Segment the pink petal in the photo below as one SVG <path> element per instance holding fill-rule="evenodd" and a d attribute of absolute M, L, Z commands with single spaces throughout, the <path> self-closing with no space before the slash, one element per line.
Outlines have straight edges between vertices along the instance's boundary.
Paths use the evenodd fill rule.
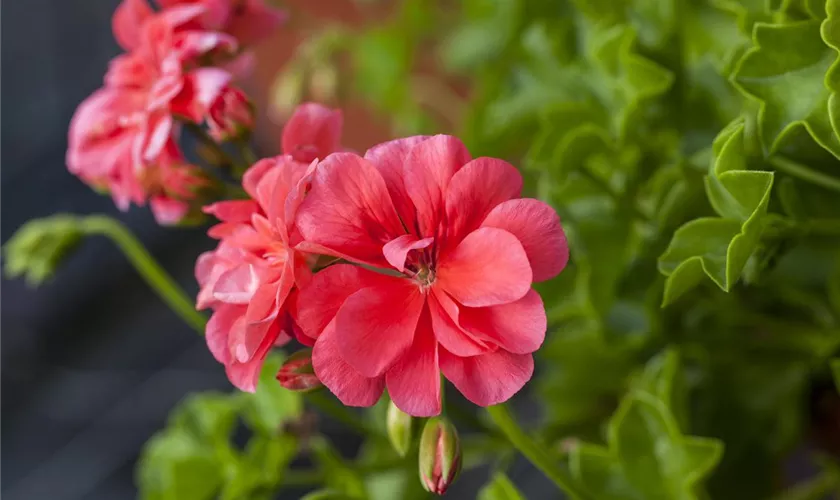
<path fill-rule="evenodd" d="M 441 257 L 437 272 L 436 284 L 461 304 L 471 307 L 482 307 L 508 303 L 522 298 L 530 289 L 532 278 L 532 271 L 523 247 L 513 235 L 501 229 L 485 227 L 471 232 L 458 246 Z"/>
<path fill-rule="evenodd" d="M 403 165 L 403 172 L 405 188 L 416 209 L 419 234 L 426 237 L 435 236 L 444 213 L 444 197 L 453 175 L 465 164 L 470 161 L 470 155 L 461 141 L 455 137 L 443 135 L 437 135 L 415 145 L 410 151 Z"/>
<path fill-rule="evenodd" d="M 205 286 L 209 281 L 216 263 L 216 251 L 207 251 L 200 254 L 196 261 L 194 272 L 196 279 L 200 286 Z"/>
<path fill-rule="evenodd" d="M 123 0 L 114 12 L 112 19 L 112 28 L 114 36 L 121 47 L 126 50 L 132 50 L 140 44 L 141 40 L 141 28 L 147 19 L 152 16 L 154 12 L 146 0 Z"/>
<path fill-rule="evenodd" d="M 171 111 L 196 123 L 200 123 L 208 116 L 210 108 L 222 95 L 232 79 L 230 73 L 218 68 L 206 67 L 192 70 L 183 77 L 183 89 L 171 103 Z"/>
<path fill-rule="evenodd" d="M 277 162 L 276 158 L 267 158 L 260 160 L 252 166 L 244 173 L 242 181 L 243 187 L 248 195 L 253 199 L 257 199 L 257 186 L 264 175 L 277 166 Z"/>
<path fill-rule="evenodd" d="M 545 203 L 535 199 L 516 199 L 503 202 L 495 207 L 480 225 L 504 229 L 517 237 L 525 250 L 532 268 L 535 282 L 551 279 L 560 273 L 568 262 L 569 252 L 567 240 L 561 225 L 560 219 L 555 210 Z"/>
<path fill-rule="evenodd" d="M 389 193 L 397 211 L 405 227 L 415 230 L 416 222 L 415 208 L 406 190 L 403 175 L 403 169 L 410 150 L 416 145 L 428 139 L 428 136 L 413 136 L 406 138 L 394 140 L 377 145 L 371 148 L 365 153 L 364 157 L 376 166 L 385 181 Z"/>
<path fill-rule="evenodd" d="M 387 243 L 383 248 L 383 253 L 388 263 L 401 272 L 405 272 L 405 262 L 409 251 L 427 248 L 435 239 L 431 237 L 418 240 L 412 235 L 402 235 Z"/>
<path fill-rule="evenodd" d="M 348 256 L 356 261 L 382 267 L 388 267 L 382 252 L 383 245 L 405 232 L 395 210 L 382 177 L 370 162 L 352 153 L 334 153 L 317 166 L 311 189 L 299 208 L 296 221 L 298 229 L 305 240 Z"/>
<path fill-rule="evenodd" d="M 349 296 L 344 302 L 336 316 L 337 340 L 342 358 L 361 374 L 370 377 L 380 376 L 411 346 L 420 314 L 423 308 L 425 298 L 411 281 L 400 278 L 389 277 L 386 283 L 362 289 Z"/>
<path fill-rule="evenodd" d="M 257 213 L 259 209 L 257 203 L 252 200 L 232 200 L 228 201 L 222 201 L 208 205 L 202 208 L 203 212 L 214 216 L 220 220 L 226 222 L 241 222 L 246 223 L 250 221 L 253 214 Z"/>
<path fill-rule="evenodd" d="M 164 196 L 154 196 L 150 198 L 150 208 L 156 221 L 160 224 L 165 226 L 176 224 L 182 220 L 189 210 L 189 203 Z"/>
<path fill-rule="evenodd" d="M 547 327 L 547 320 L 543 301 L 537 292 L 531 289 L 524 297 L 514 302 L 490 307 L 474 308 L 462 308 L 460 318 L 461 327 L 469 331 L 478 338 L 488 340 L 513 353 L 520 354 L 531 353 L 539 349 L 544 340 Z"/>
<path fill-rule="evenodd" d="M 234 13 L 226 30 L 244 45 L 251 45 L 260 41 L 269 36 L 281 26 L 287 18 L 286 12 L 267 6 L 264 0 L 245 0 L 244 11 L 240 14 Z"/>
<path fill-rule="evenodd" d="M 345 362 L 340 354 L 336 339 L 335 321 L 333 319 L 323 331 L 313 347 L 312 362 L 315 373 L 324 385 L 344 404 L 348 406 L 371 406 L 379 400 L 383 391 L 385 380 L 384 376 L 369 378 L 362 375 Z"/>
<path fill-rule="evenodd" d="M 530 379 L 533 373 L 534 365 L 532 354 L 514 354 L 500 349 L 494 352 L 472 357 L 459 357 L 440 349 L 440 366 L 443 373 L 468 400 L 480 406 L 489 406 L 505 402 L 523 387 Z"/>
<path fill-rule="evenodd" d="M 256 267 L 251 264 L 242 264 L 231 269 L 220 276 L 213 290 L 213 294 L 214 298 L 220 301 L 232 304 L 247 304 L 256 292 L 260 284 L 259 275 Z"/>
<path fill-rule="evenodd" d="M 449 351 L 459 356 L 473 356 L 487 352 L 492 349 L 459 326 L 460 318 L 459 306 L 443 291 L 433 286 L 432 295 L 428 301 L 430 309 L 432 325 L 435 337 L 440 344 Z"/>
<path fill-rule="evenodd" d="M 228 341 L 231 332 L 244 326 L 244 319 L 245 307 L 236 305 L 222 305 L 213 313 L 206 326 L 206 333 L 205 337 L 209 350 L 217 361 L 224 364 L 230 363 L 232 359 Z"/>
<path fill-rule="evenodd" d="M 343 118 L 340 110 L 334 110 L 316 103 L 305 103 L 298 106 L 284 127 L 282 138 L 282 149 L 284 154 L 292 156 L 296 161 L 310 163 L 316 158 L 322 160 L 339 149 Z"/>
<path fill-rule="evenodd" d="M 231 383 L 240 390 L 247 392 L 255 392 L 260 373 L 265 360 L 280 334 L 280 328 L 279 323 L 275 322 L 264 337 L 262 342 L 254 355 L 249 361 L 242 363 L 233 360 L 231 363 L 226 365 L 226 372 Z"/>
<path fill-rule="evenodd" d="M 412 345 L 387 372 L 385 379 L 389 394 L 395 405 L 404 412 L 417 417 L 427 417 L 437 415 L 441 412 L 441 387 L 440 372 L 438 364 L 438 349 L 433 332 L 428 310 L 421 315 Z"/>
<path fill-rule="evenodd" d="M 344 302 L 349 296 L 363 288 L 374 286 L 387 283 L 388 277 L 366 270 L 360 267 L 348 264 L 334 264 L 313 275 L 310 283 L 298 291 L 296 307 L 293 315 L 297 324 L 306 335 L 312 338 L 318 338 L 326 327 L 335 317 Z"/>
<path fill-rule="evenodd" d="M 468 234 L 477 228 L 491 210 L 497 205 L 510 199 L 519 197 L 522 187 L 522 177 L 515 167 L 501 160 L 490 158 L 478 158 L 468 163 L 453 176 L 446 194 L 447 238 L 446 244 L 449 249 L 458 243 Z"/>

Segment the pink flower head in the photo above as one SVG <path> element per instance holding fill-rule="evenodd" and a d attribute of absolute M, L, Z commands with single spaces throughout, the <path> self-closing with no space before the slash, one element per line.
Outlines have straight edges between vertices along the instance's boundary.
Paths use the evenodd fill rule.
<path fill-rule="evenodd" d="M 311 256 L 294 248 L 302 239 L 295 223 L 296 210 L 304 198 L 317 163 L 312 155 L 305 156 L 288 154 L 259 162 L 249 169 L 243 177 L 243 187 L 251 199 L 215 203 L 205 208 L 205 212 L 215 215 L 222 222 L 210 229 L 209 234 L 221 240 L 217 248 L 200 256 L 196 265 L 196 277 L 201 287 L 197 300 L 197 309 L 214 308 L 214 313 L 207 327 L 207 343 L 216 359 L 226 366 L 228 377 L 235 386 L 246 391 L 253 391 L 262 363 L 272 346 L 287 342 L 293 334 L 304 343 L 312 345 L 312 340 L 302 335 L 290 315 L 298 288 L 309 281 Z M 302 106 L 294 113 L 298 118 L 287 123 L 284 138 L 289 136 L 289 153 L 315 150 L 316 154 L 325 156 L 332 152 L 328 147 L 337 148 L 341 129 L 341 113 L 312 104 Z"/>
<path fill-rule="evenodd" d="M 235 87 L 226 87 L 209 109 L 207 120 L 210 134 L 216 141 L 220 142 L 248 134 L 254 128 L 254 111 L 253 106 L 243 92 Z"/>
<path fill-rule="evenodd" d="M 505 161 L 489 158 L 472 159 L 460 140 L 450 136 L 410 137 L 373 147 L 363 158 L 351 153 L 335 153 L 319 164 L 310 191 L 297 213 L 297 225 L 305 241 L 297 247 L 388 270 L 387 275 L 349 264 L 333 265 L 313 276 L 309 285 L 300 291 L 295 319 L 305 335 L 314 338 L 313 365 L 318 378 L 345 404 L 364 407 L 376 403 L 386 385 L 393 402 L 404 412 L 417 416 L 431 416 L 440 413 L 440 372 L 471 401 L 484 407 L 506 401 L 530 379 L 533 371 L 532 353 L 543 343 L 547 320 L 541 297 L 531 289 L 532 282 L 553 278 L 565 267 L 569 251 L 558 216 L 552 208 L 539 200 L 519 198 L 523 180 L 517 170 Z"/>
<path fill-rule="evenodd" d="M 68 140 L 67 164 L 70 171 L 89 184 L 109 191 L 120 209 L 126 210 L 131 202 L 142 205 L 148 200 L 153 201 L 153 210 L 160 223 L 174 223 L 176 214 L 187 212 L 186 201 L 193 197 L 199 178 L 192 167 L 186 168 L 174 141 L 177 132 L 174 117 L 198 122 L 208 115 L 211 106 L 228 86 L 231 75 L 214 68 L 191 68 L 199 56 L 215 50 L 233 51 L 232 39 L 222 34 L 185 29 L 202 11 L 200 5 L 175 9 L 143 17 L 143 26 L 131 40 L 135 51 L 117 57 L 111 63 L 105 78 L 105 86 L 80 104 L 71 122 Z M 162 187 L 160 183 L 174 181 L 177 185 Z M 132 6 L 127 0 L 122 9 Z"/>
<path fill-rule="evenodd" d="M 315 165 L 300 164 L 285 156 L 262 160 L 249 169 L 243 177 L 243 186 L 251 199 L 219 202 L 205 207 L 204 211 L 219 218 L 222 222 L 210 229 L 209 235 L 221 240 L 217 248 L 200 256 L 196 265 L 196 277 L 201 287 L 197 300 L 197 309 L 213 308 L 214 312 L 207 326 L 206 337 L 209 348 L 216 359 L 225 366 L 229 380 L 241 390 L 253 392 L 264 360 L 273 345 L 287 342 L 294 330 L 288 311 L 288 303 L 295 287 L 306 283 L 310 277 L 309 263 L 304 253 L 294 250 L 292 242 L 300 240 L 294 222 L 294 215 L 303 196 L 308 177 Z"/>
<path fill-rule="evenodd" d="M 225 32 L 236 38 L 241 45 L 252 45 L 271 35 L 286 20 L 286 15 L 282 10 L 270 7 L 266 4 L 266 0 L 157 0 L 163 8 L 170 8 L 174 6 L 186 4 L 199 4 L 205 7 L 206 13 L 202 20 L 202 27 L 205 29 Z M 127 2 L 131 0 L 123 0 Z"/>

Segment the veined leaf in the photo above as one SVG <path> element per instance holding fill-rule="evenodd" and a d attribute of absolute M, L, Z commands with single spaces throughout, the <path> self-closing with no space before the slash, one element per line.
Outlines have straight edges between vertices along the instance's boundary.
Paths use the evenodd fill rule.
<path fill-rule="evenodd" d="M 699 491 L 701 482 L 721 459 L 723 447 L 718 440 L 683 435 L 667 406 L 648 393 L 634 392 L 627 396 L 610 421 L 608 432 L 608 447 L 587 444 L 575 448 L 571 455 L 571 471 L 598 500 L 660 499 L 665 500 L 701 498 Z"/>
<path fill-rule="evenodd" d="M 840 159 L 840 140 L 832 126 L 829 111 L 830 92 L 823 83 L 824 77 L 837 58 L 834 50 L 825 43 L 820 35 L 820 21 L 810 20 L 783 25 L 759 23 L 754 27 L 753 38 L 755 46 L 743 56 L 733 76 L 733 82 L 746 95 L 759 101 L 759 131 L 765 154 L 769 155 L 779 150 L 794 127 L 804 127 L 818 144 Z M 828 21 L 829 31 L 836 31 Z"/>

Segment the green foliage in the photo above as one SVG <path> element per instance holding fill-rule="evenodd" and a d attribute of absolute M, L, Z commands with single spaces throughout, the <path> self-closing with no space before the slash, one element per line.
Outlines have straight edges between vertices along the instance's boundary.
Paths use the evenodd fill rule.
<path fill-rule="evenodd" d="M 502 473 L 497 473 L 492 477 L 490 481 L 478 494 L 478 500 L 523 500 L 525 498 L 507 476 Z"/>
<path fill-rule="evenodd" d="M 279 386 L 273 378 L 282 361 L 279 355 L 272 355 L 266 361 L 257 392 L 253 394 L 232 394 L 204 393 L 193 395 L 184 400 L 171 414 L 166 428 L 159 432 L 146 444 L 137 465 L 137 481 L 141 498 L 151 500 L 179 499 L 189 500 L 214 499 L 269 498 L 280 486 L 288 466 L 298 451 L 298 438 L 283 428 L 299 417 L 301 412 L 300 395 L 284 389 L 276 390 Z M 244 449 L 239 449 L 232 441 L 234 430 L 241 418 L 252 431 Z"/>
<path fill-rule="evenodd" d="M 83 234 L 77 223 L 77 218 L 70 215 L 58 214 L 47 218 L 31 220 L 19 229 L 7 242 L 3 247 L 4 267 L 4 273 L 7 278 L 16 278 L 23 275 L 30 286 L 35 286 L 39 285 L 51 277 L 64 258 L 70 254 L 81 241 Z"/>

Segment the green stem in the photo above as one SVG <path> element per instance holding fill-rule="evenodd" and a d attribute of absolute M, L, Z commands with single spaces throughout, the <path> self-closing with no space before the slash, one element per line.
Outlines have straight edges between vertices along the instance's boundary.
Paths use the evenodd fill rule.
<path fill-rule="evenodd" d="M 256 163 L 258 159 L 256 155 L 250 146 L 249 142 L 245 138 L 236 140 L 237 147 L 242 157 L 247 165 L 251 166 Z"/>
<path fill-rule="evenodd" d="M 197 311 L 194 306 L 194 302 L 156 261 L 137 238 L 123 225 L 119 221 L 106 216 L 94 215 L 79 219 L 79 228 L 88 235 L 101 235 L 110 238 L 120 249 L 147 283 L 169 306 L 182 320 L 203 335 L 206 322 L 205 316 Z"/>
<path fill-rule="evenodd" d="M 840 180 L 801 164 L 780 156 L 776 156 L 769 158 L 768 162 L 779 170 L 799 179 L 815 184 L 830 190 L 840 192 Z"/>
<path fill-rule="evenodd" d="M 590 498 L 576 483 L 563 468 L 559 466 L 551 455 L 549 451 L 537 443 L 522 430 L 504 404 L 488 407 L 487 411 L 491 418 L 512 444 L 520 452 L 562 490 L 572 498 L 585 500 Z"/>
<path fill-rule="evenodd" d="M 224 162 L 228 166 L 236 171 L 244 172 L 247 168 L 247 165 L 242 165 L 235 159 L 200 126 L 194 123 L 188 122 L 184 122 L 184 127 L 188 130 L 203 144 L 210 149 L 212 149 Z"/>
<path fill-rule="evenodd" d="M 305 393 L 306 400 L 323 413 L 331 417 L 337 421 L 357 431 L 358 433 L 379 439 L 387 439 L 385 435 L 377 428 L 371 426 L 350 409 L 338 403 L 332 398 L 326 396 L 324 390 L 316 390 L 311 392 Z"/>

